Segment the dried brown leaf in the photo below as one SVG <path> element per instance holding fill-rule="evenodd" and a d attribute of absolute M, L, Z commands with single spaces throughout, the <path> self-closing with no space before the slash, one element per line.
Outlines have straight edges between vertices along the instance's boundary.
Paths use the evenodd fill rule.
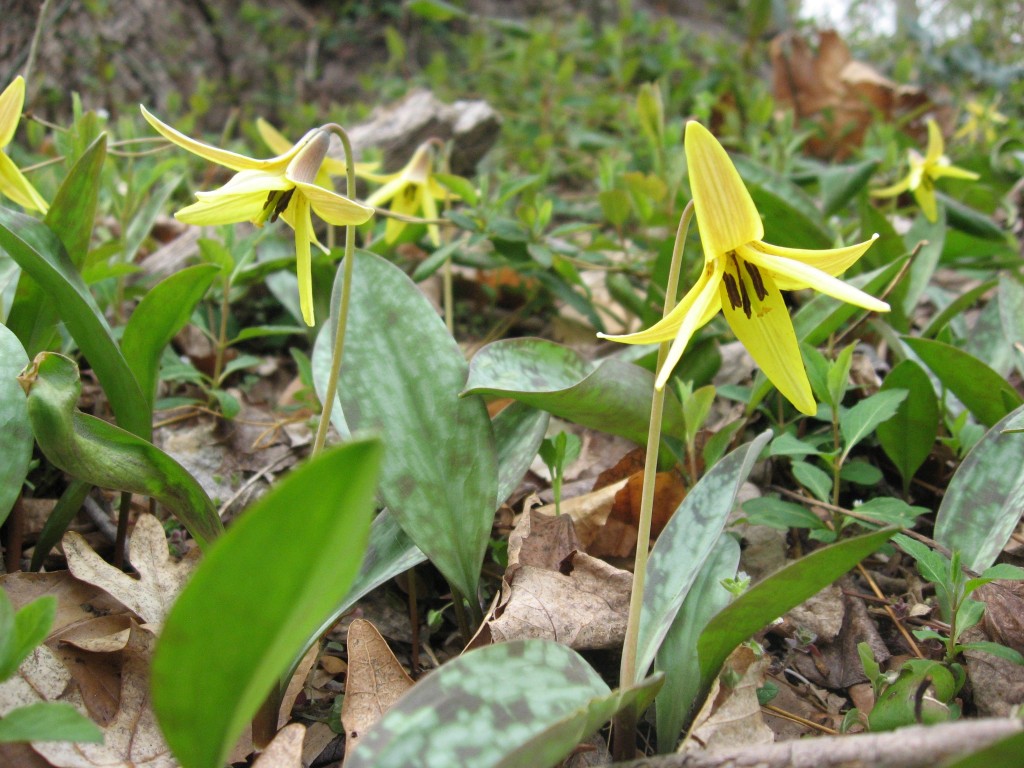
<path fill-rule="evenodd" d="M 414 683 L 392 652 L 385 640 L 371 623 L 361 619 L 355 619 L 350 626 L 347 635 L 348 667 L 345 698 L 342 707 L 341 720 L 346 736 L 346 755 L 352 752 L 363 733 L 377 721 Z"/>
<path fill-rule="evenodd" d="M 719 748 L 773 743 L 774 735 L 764 722 L 757 696 L 757 689 L 763 685 L 769 658 L 764 655 L 758 656 L 747 646 L 739 646 L 726 662 L 725 669 L 738 679 L 734 685 L 720 684 L 718 693 L 706 703 L 687 739 L 685 747 L 691 750 L 695 745 L 708 750 Z"/>
<path fill-rule="evenodd" d="M 71 532 L 65 534 L 62 542 L 69 569 L 76 578 L 101 588 L 143 619 L 148 624 L 160 626 L 171 606 L 197 562 L 198 551 L 179 562 L 171 560 L 164 531 L 158 520 L 151 515 L 145 514 L 140 516 L 131 536 L 129 547 L 129 559 L 140 575 L 135 579 L 108 564 L 89 546 L 81 535 Z"/>
<path fill-rule="evenodd" d="M 303 768 L 302 759 L 302 751 L 305 734 L 305 727 L 298 723 L 293 723 L 281 729 L 255 762 L 252 768 Z"/>

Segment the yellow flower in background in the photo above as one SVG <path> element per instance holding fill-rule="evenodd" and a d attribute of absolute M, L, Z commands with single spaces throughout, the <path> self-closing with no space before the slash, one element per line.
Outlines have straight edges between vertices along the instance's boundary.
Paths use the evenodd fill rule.
<path fill-rule="evenodd" d="M 910 168 L 908 175 L 896 184 L 871 191 L 871 195 L 877 197 L 893 197 L 908 191 L 912 192 L 926 218 L 931 222 L 935 222 L 938 217 L 937 205 L 935 193 L 935 182 L 939 179 L 945 177 L 973 180 L 980 178 L 977 174 L 953 165 L 944 152 L 944 144 L 940 128 L 934 120 L 930 119 L 927 122 L 929 137 L 927 151 L 924 157 L 912 149 L 908 152 Z"/>
<path fill-rule="evenodd" d="M 992 103 L 986 106 L 975 100 L 970 100 L 966 106 L 968 117 L 965 123 L 954 135 L 955 139 L 969 137 L 972 144 L 978 140 L 979 136 L 983 136 L 987 144 L 993 144 L 997 137 L 997 126 L 1003 125 L 1008 122 L 1007 116 L 1001 113 L 997 109 L 1001 96 L 997 96 Z"/>
<path fill-rule="evenodd" d="M 339 226 L 362 224 L 372 216 L 373 210 L 314 183 L 329 146 L 330 132 L 321 128 L 312 130 L 285 152 L 266 160 L 254 159 L 194 140 L 163 123 L 142 107 L 144 118 L 165 138 L 192 153 L 237 172 L 225 185 L 214 191 L 196 193 L 197 202 L 177 212 L 174 217 L 186 223 L 201 226 L 234 223 L 248 221 L 259 227 L 280 217 L 295 231 L 296 263 L 301 311 L 306 325 L 314 325 L 310 245 L 314 244 L 326 253 L 327 249 L 318 241 L 312 225 L 311 210 L 326 222 Z"/>
<path fill-rule="evenodd" d="M 26 209 L 38 211 L 45 214 L 49 208 L 47 203 L 24 176 L 14 163 L 6 154 L 0 151 L 0 193 Z M 14 137 L 22 112 L 25 94 L 25 83 L 23 77 L 17 76 L 0 95 L 0 149 L 8 145 Z"/>
<path fill-rule="evenodd" d="M 761 218 L 746 187 L 721 144 L 700 124 L 691 120 L 686 127 L 684 142 L 694 206 L 705 257 L 705 267 L 697 283 L 665 318 L 645 331 L 623 336 L 600 336 L 624 343 L 639 344 L 672 342 L 666 361 L 659 373 L 654 386 L 662 390 L 693 334 L 722 310 L 731 328 L 772 383 L 799 411 L 812 416 L 817 410 L 798 345 L 793 325 L 780 291 L 811 288 L 838 299 L 875 311 L 889 311 L 889 305 L 835 278 L 858 260 L 876 239 L 844 248 L 821 250 L 783 248 L 762 242 L 764 232 Z"/>
<path fill-rule="evenodd" d="M 264 143 L 275 153 L 286 154 L 294 145 L 271 124 L 263 118 L 257 118 L 256 127 Z M 324 158 L 315 180 L 316 185 L 329 189 L 333 187 L 329 177 L 334 176 L 342 177 L 346 175 L 346 166 L 344 162 L 328 155 Z M 355 172 L 357 176 L 363 176 L 376 170 L 378 163 L 355 163 Z"/>
<path fill-rule="evenodd" d="M 437 201 L 456 196 L 444 188 L 433 177 L 433 142 L 429 141 L 420 145 L 406 166 L 396 173 L 384 175 L 366 173 L 363 177 L 383 185 L 364 201 L 368 206 L 377 207 L 390 203 L 389 210 L 396 214 L 411 217 L 421 215 L 426 219 L 435 220 L 439 217 Z M 396 241 L 408 223 L 397 218 L 387 218 L 384 241 L 390 245 Z M 429 240 L 437 248 L 441 244 L 439 227 L 435 224 L 427 224 Z"/>

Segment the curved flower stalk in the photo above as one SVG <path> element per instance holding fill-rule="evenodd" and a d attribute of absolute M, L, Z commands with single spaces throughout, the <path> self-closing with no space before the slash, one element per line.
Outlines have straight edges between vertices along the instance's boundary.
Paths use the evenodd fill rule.
<path fill-rule="evenodd" d="M 938 217 L 935 189 L 935 183 L 939 178 L 947 177 L 971 180 L 977 180 L 980 175 L 953 165 L 944 152 L 944 144 L 941 131 L 934 119 L 929 119 L 927 123 L 929 137 L 927 150 L 924 157 L 911 148 L 908 153 L 910 170 L 907 176 L 896 184 L 871 191 L 871 195 L 877 197 L 895 197 L 907 191 L 912 192 L 917 202 L 928 221 L 935 222 Z"/>
<path fill-rule="evenodd" d="M 662 390 L 693 334 L 722 310 L 732 330 L 773 384 L 800 411 L 811 416 L 817 411 L 790 316 L 780 290 L 796 290 L 810 287 L 835 298 L 875 311 L 889 311 L 889 305 L 835 278 L 858 260 L 876 239 L 843 248 L 823 250 L 788 249 L 763 242 L 763 226 L 756 207 L 727 153 L 713 135 L 697 121 L 687 123 L 684 142 L 694 206 L 705 257 L 705 267 L 698 281 L 666 317 L 645 331 L 622 336 L 602 336 L 618 342 L 637 344 L 672 342 L 664 364 L 659 369 L 655 386 Z"/>
<path fill-rule="evenodd" d="M 276 129 L 273 125 L 263 118 L 257 118 L 256 127 L 261 138 L 270 150 L 280 155 L 288 152 L 295 145 Z M 314 183 L 327 189 L 332 189 L 331 176 L 343 177 L 347 175 L 346 163 L 328 155 L 324 158 L 316 177 Z M 377 169 L 379 163 L 355 163 L 354 168 L 356 176 L 365 177 Z"/>
<path fill-rule="evenodd" d="M 35 210 L 45 214 L 48 209 L 48 204 L 25 177 L 10 158 L 0 150 L 0 193 L 27 210 Z M 25 94 L 25 81 L 19 74 L 0 95 L 0 149 L 8 145 L 14 137 L 22 112 Z"/>
<path fill-rule="evenodd" d="M 439 184 L 434 178 L 434 160 L 433 151 L 434 139 L 420 145 L 406 166 L 396 173 L 383 175 L 364 172 L 363 177 L 383 185 L 365 201 L 368 206 L 377 207 L 390 203 L 389 209 L 392 213 L 407 217 L 422 214 L 427 220 L 436 220 L 439 216 L 437 201 L 457 197 Z M 408 223 L 398 218 L 387 218 L 384 241 L 390 245 L 396 241 Z M 427 227 L 429 239 L 435 247 L 441 247 L 440 229 L 436 223 L 429 223 Z"/>
<path fill-rule="evenodd" d="M 171 142 L 199 156 L 238 172 L 224 186 L 214 191 L 196 193 L 197 202 L 177 212 L 174 217 L 186 223 L 203 226 L 248 221 L 259 227 L 280 217 L 295 231 L 296 261 L 301 312 L 307 325 L 314 325 L 311 267 L 311 243 L 328 252 L 317 238 L 312 225 L 311 211 L 327 222 L 339 226 L 363 224 L 373 214 L 372 209 L 318 185 L 315 181 L 325 158 L 330 139 L 330 130 L 327 126 L 311 130 L 284 153 L 266 160 L 254 159 L 197 141 L 164 124 L 141 106 L 143 115 L 153 128 Z"/>

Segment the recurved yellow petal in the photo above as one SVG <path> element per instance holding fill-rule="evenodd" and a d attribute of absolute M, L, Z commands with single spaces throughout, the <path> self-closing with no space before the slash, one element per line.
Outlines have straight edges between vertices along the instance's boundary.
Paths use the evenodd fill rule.
<path fill-rule="evenodd" d="M 397 174 L 391 176 L 372 178 L 376 175 L 367 176 L 373 180 L 381 180 L 386 182 L 365 200 L 365 204 L 372 207 L 379 207 L 390 201 L 401 190 L 405 187 L 407 182 Z"/>
<path fill-rule="evenodd" d="M 25 177 L 10 158 L 0 151 L 0 193 L 24 208 L 30 210 L 36 210 L 45 214 L 48 209 L 48 204 Z"/>
<path fill-rule="evenodd" d="M 910 175 L 896 183 L 885 187 L 870 190 L 870 195 L 876 197 L 893 197 L 908 191 L 910 187 Z"/>
<path fill-rule="evenodd" d="M 746 260 L 772 275 L 778 293 L 778 286 L 774 276 L 785 279 L 788 284 L 801 288 L 808 287 L 842 301 L 874 311 L 883 312 L 891 310 L 889 305 L 823 271 L 803 262 L 784 258 L 744 245 L 736 251 Z"/>
<path fill-rule="evenodd" d="M 928 142 L 925 160 L 925 164 L 938 164 L 944 153 L 944 141 L 939 127 L 935 120 L 931 119 L 927 120 L 928 136 Z"/>
<path fill-rule="evenodd" d="M 745 243 L 762 239 L 764 231 L 761 219 L 750 195 L 730 158 L 716 138 L 698 122 L 690 121 L 686 126 L 684 142 L 691 188 L 697 220 L 706 258 L 710 259 L 724 254 Z"/>
<path fill-rule="evenodd" d="M 977 180 L 980 178 L 979 174 L 954 165 L 946 165 L 940 164 L 930 171 L 933 179 L 943 178 L 944 177 L 968 180 Z"/>
<path fill-rule="evenodd" d="M 868 241 L 837 249 L 813 250 L 789 248 L 761 242 L 750 243 L 747 247 L 771 255 L 800 262 L 833 276 L 841 274 L 853 264 L 868 250 L 878 237 L 877 233 Z M 776 281 L 781 290 L 796 290 L 807 286 L 804 285 L 789 285 L 777 277 Z"/>
<path fill-rule="evenodd" d="M 655 389 L 662 390 L 682 356 L 689 341 L 694 333 L 714 316 L 722 305 L 722 299 L 720 291 L 721 283 L 721 273 L 716 269 L 693 300 L 690 313 L 684 316 L 655 381 Z"/>
<path fill-rule="evenodd" d="M 817 410 L 788 310 L 778 289 L 774 284 L 771 276 L 762 272 L 762 280 L 768 296 L 754 304 L 750 319 L 741 308 L 733 308 L 723 285 L 721 299 L 723 312 L 733 332 L 771 382 L 799 410 L 806 415 L 814 415 Z"/>
<path fill-rule="evenodd" d="M 140 105 L 143 116 L 157 132 L 173 143 L 201 157 L 234 170 L 266 170 L 280 166 L 282 169 L 301 148 L 303 140 L 296 144 L 288 152 L 273 158 L 262 160 L 249 157 L 200 142 L 189 137 L 161 121 Z"/>
<path fill-rule="evenodd" d="M 200 226 L 206 226 L 253 221 L 260 215 L 267 200 L 267 194 L 261 192 L 233 195 L 226 195 L 213 192 L 203 194 L 199 201 L 175 213 L 175 218 L 185 223 Z"/>
<path fill-rule="evenodd" d="M 25 89 L 24 79 L 19 75 L 6 87 L 0 96 L 0 147 L 4 147 L 12 140 L 21 116 L 24 101 Z"/>
<path fill-rule="evenodd" d="M 329 223 L 337 226 L 354 225 L 365 223 L 373 214 L 373 209 L 315 184 L 296 182 L 297 192 L 305 196 L 318 216 Z"/>

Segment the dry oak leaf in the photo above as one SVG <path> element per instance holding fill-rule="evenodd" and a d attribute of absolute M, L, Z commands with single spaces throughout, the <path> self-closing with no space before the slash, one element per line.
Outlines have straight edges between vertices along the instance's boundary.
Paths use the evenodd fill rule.
<path fill-rule="evenodd" d="M 159 521 L 152 515 L 144 514 L 139 517 L 131 536 L 129 546 L 129 560 L 139 574 L 139 578 L 135 579 L 107 563 L 90 547 L 82 536 L 74 532 L 65 533 L 62 543 L 70 572 L 78 579 L 101 588 L 143 619 L 146 624 L 159 626 L 197 563 L 198 551 L 194 551 L 177 563 L 171 559 L 164 530 Z"/>
<path fill-rule="evenodd" d="M 356 618 L 349 627 L 347 637 L 348 665 L 345 693 L 341 714 L 341 721 L 346 737 L 346 756 L 352 752 L 362 735 L 388 711 L 391 707 L 414 683 L 392 652 L 387 643 L 371 622 Z"/>
<path fill-rule="evenodd" d="M 305 733 L 305 727 L 298 723 L 293 723 L 281 729 L 255 762 L 252 768 L 303 768 L 302 757 L 302 750 Z"/>
<path fill-rule="evenodd" d="M 122 652 L 123 658 L 119 709 L 113 721 L 104 729 L 104 742 L 100 744 L 78 744 L 66 742 L 34 742 L 31 747 L 56 768 L 176 768 L 177 764 L 164 741 L 149 705 L 148 671 L 155 637 L 133 624 L 128 642 Z M 72 684 L 71 674 L 55 654 L 46 646 L 38 647 L 22 666 L 18 675 L 0 685 L 0 715 L 15 707 L 42 701 L 67 701 L 83 712 L 82 696 Z"/>

